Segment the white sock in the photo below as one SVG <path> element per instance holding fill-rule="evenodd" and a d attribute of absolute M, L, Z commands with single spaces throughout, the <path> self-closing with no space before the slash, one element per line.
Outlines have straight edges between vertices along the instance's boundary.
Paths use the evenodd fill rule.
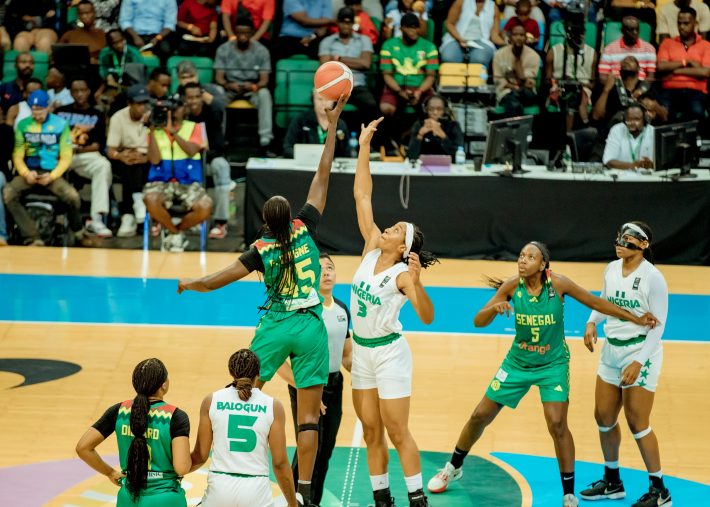
<path fill-rule="evenodd" d="M 605 461 L 604 463 L 605 467 L 612 469 L 618 469 L 619 467 L 619 462 L 617 461 Z"/>
<path fill-rule="evenodd" d="M 420 473 L 413 476 L 407 477 L 404 478 L 408 493 L 412 493 L 418 490 L 423 489 L 423 485 L 422 474 Z"/>
<path fill-rule="evenodd" d="M 143 193 L 133 193 L 132 195 L 134 215 L 136 219 L 137 223 L 143 223 L 145 220 L 146 212 L 146 208 L 143 199 Z"/>
<path fill-rule="evenodd" d="M 386 473 L 382 475 L 378 475 L 374 476 L 370 475 L 370 480 L 373 492 L 376 491 L 389 488 L 389 475 L 390 474 Z"/>
<path fill-rule="evenodd" d="M 649 476 L 657 477 L 658 478 L 662 478 L 663 476 L 662 470 L 660 470 L 657 472 L 650 473 L 649 471 Z"/>

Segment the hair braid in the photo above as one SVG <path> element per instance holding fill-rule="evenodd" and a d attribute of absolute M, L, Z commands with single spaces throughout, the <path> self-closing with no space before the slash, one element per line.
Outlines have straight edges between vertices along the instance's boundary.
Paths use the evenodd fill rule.
<path fill-rule="evenodd" d="M 260 369 L 260 363 L 258 358 L 254 352 L 249 349 L 240 349 L 231 356 L 228 363 L 228 369 L 234 380 L 226 386 L 236 388 L 239 396 L 242 401 L 248 401 L 251 396 L 251 391 L 253 387 L 253 379 L 258 376 Z"/>
<path fill-rule="evenodd" d="M 270 266 L 264 266 L 265 270 L 269 270 L 269 275 L 274 275 L 270 278 L 276 281 L 267 287 L 267 301 L 264 306 L 268 308 L 275 300 L 279 300 L 285 297 L 285 293 L 297 282 L 297 276 L 291 241 L 291 212 L 290 205 L 285 198 L 277 196 L 269 199 L 265 204 L 263 210 L 263 217 L 266 223 L 263 233 L 268 231 L 275 237 L 276 245 L 280 251 L 280 261 Z"/>

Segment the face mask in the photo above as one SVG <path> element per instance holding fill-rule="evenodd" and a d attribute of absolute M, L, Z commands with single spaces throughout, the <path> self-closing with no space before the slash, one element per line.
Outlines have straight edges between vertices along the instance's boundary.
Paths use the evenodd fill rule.
<path fill-rule="evenodd" d="M 630 236 L 635 238 L 641 241 L 648 241 L 641 233 L 630 226 L 635 224 L 625 224 L 619 232 L 615 241 L 615 245 L 631 250 L 643 250 L 643 248 L 639 246 L 628 241 L 624 240 L 624 236 Z"/>

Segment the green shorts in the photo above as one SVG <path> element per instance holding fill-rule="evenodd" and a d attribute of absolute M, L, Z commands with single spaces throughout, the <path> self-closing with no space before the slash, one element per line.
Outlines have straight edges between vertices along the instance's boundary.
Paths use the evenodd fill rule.
<path fill-rule="evenodd" d="M 485 395 L 493 401 L 511 408 L 516 408 L 518 404 L 532 386 L 538 386 L 542 402 L 565 402 L 569 400 L 569 365 L 568 361 L 555 363 L 534 368 L 522 368 L 511 361 L 506 357 L 496 375 L 489 385 Z"/>
<path fill-rule="evenodd" d="M 118 492 L 116 507 L 187 507 L 185 492 L 182 487 L 172 491 L 167 491 L 149 495 L 144 495 L 139 498 L 137 502 L 134 502 L 126 487 L 121 487 Z"/>
<path fill-rule="evenodd" d="M 293 312 L 286 319 L 281 312 L 270 311 L 261 318 L 250 348 L 260 359 L 260 376 L 262 381 L 269 381 L 289 356 L 296 386 L 302 388 L 327 384 L 329 371 L 328 335 L 322 318 L 312 309 Z"/>

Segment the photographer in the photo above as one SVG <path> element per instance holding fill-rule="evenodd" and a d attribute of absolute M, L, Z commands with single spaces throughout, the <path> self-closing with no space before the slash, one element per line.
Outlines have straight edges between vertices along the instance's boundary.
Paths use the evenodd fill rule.
<path fill-rule="evenodd" d="M 163 229 L 161 251 L 182 252 L 188 243 L 184 236 L 184 231 L 210 218 L 212 210 L 212 200 L 208 197 L 203 185 L 203 175 L 202 152 L 205 148 L 203 126 L 185 119 L 185 108 L 181 98 L 177 96 L 170 99 L 156 101 L 149 119 L 149 137 L 148 158 L 151 165 L 149 170 L 148 181 L 144 189 L 144 200 L 148 213 Z M 169 211 L 176 200 L 190 210 L 177 225 L 173 224 Z"/>

